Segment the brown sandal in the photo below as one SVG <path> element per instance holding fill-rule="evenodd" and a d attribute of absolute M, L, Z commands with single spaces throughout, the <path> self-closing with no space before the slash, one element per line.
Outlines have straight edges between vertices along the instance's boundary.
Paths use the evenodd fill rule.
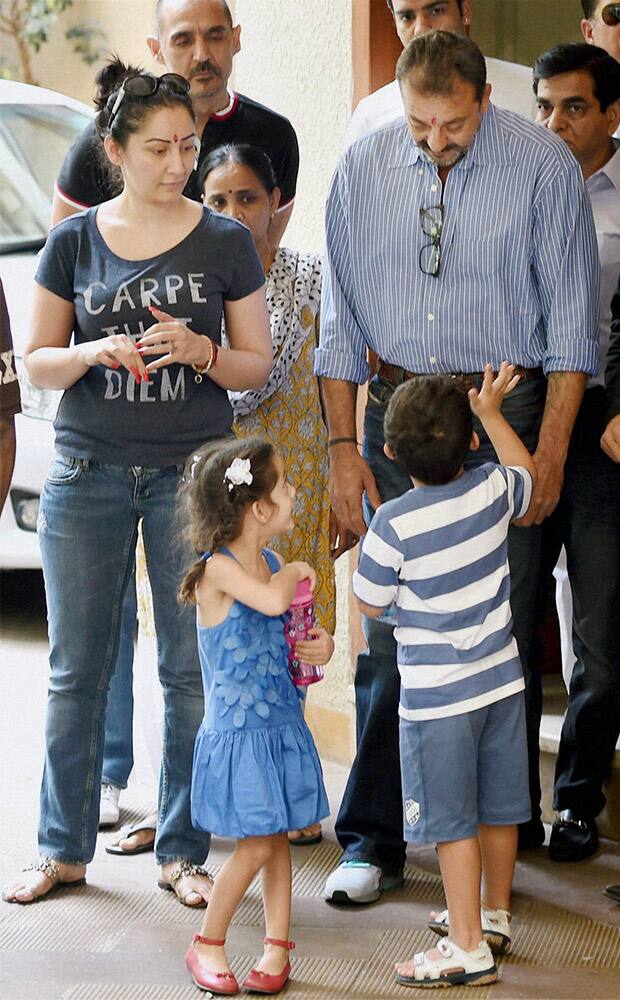
<path fill-rule="evenodd" d="M 293 846 L 308 846 L 315 845 L 321 842 L 323 838 L 322 833 L 321 824 L 317 823 L 299 830 L 289 831 L 288 836 L 289 843 Z M 317 833 L 306 833 L 314 827 L 318 827 Z"/>

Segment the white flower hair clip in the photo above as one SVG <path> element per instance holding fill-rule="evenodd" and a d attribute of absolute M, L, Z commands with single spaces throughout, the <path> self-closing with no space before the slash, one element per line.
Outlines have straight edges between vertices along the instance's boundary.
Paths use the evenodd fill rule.
<path fill-rule="evenodd" d="M 190 469 L 189 470 L 189 478 L 193 481 L 196 477 L 197 469 L 202 457 L 199 453 L 192 456 Z"/>
<path fill-rule="evenodd" d="M 253 480 L 253 476 L 251 472 L 251 464 L 250 459 L 242 459 L 237 457 L 233 461 L 231 465 L 226 469 L 223 482 L 228 482 L 228 487 L 229 493 L 236 486 L 243 484 L 250 485 Z"/>

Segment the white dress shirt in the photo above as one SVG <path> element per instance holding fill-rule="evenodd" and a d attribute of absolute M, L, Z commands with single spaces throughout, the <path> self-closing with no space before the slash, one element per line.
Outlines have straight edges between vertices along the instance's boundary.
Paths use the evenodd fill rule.
<path fill-rule="evenodd" d="M 486 58 L 487 72 L 487 80 L 492 85 L 491 99 L 496 106 L 518 113 L 531 120 L 534 116 L 535 100 L 532 87 L 532 68 L 492 58 Z M 363 135 L 392 123 L 404 115 L 399 83 L 395 80 L 361 100 L 353 113 L 345 139 L 345 148 Z"/>
<path fill-rule="evenodd" d="M 611 322 L 611 301 L 617 285 L 620 272 L 620 139 L 615 139 L 614 144 L 616 151 L 603 167 L 587 179 L 586 186 L 592 204 L 601 268 L 599 322 L 599 371 L 588 379 L 587 388 L 603 385 Z M 556 602 L 560 631 L 563 680 L 568 691 L 576 659 L 573 646 L 572 626 L 573 618 L 572 593 L 567 571 L 566 552 L 563 547 L 554 574 L 556 581 Z"/>
<path fill-rule="evenodd" d="M 599 369 L 596 375 L 591 377 L 587 386 L 604 385 L 604 374 L 611 327 L 611 301 L 617 285 L 620 272 L 620 140 L 614 140 L 615 153 L 605 165 L 587 179 L 586 186 L 591 201 L 595 224 L 601 269 L 599 326 Z"/>

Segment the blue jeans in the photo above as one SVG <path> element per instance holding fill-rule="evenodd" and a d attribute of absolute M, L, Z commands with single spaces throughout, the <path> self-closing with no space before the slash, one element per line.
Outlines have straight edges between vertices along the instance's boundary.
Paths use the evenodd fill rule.
<path fill-rule="evenodd" d="M 118 655 L 108 692 L 106 717 L 102 782 L 114 785 L 118 788 L 126 788 L 133 766 L 133 673 L 134 641 L 137 613 L 137 598 L 134 572 L 127 588 L 122 609 Z"/>
<path fill-rule="evenodd" d="M 345 860 L 363 860 L 380 866 L 386 875 L 402 871 L 406 849 L 403 837 L 403 814 L 399 751 L 399 726 L 398 709 L 400 684 L 392 626 L 376 619 L 363 618 L 362 622 L 368 646 L 358 657 L 355 678 L 357 733 L 357 750 L 335 827 Z M 538 775 L 538 734 L 542 704 L 540 678 L 532 655 L 523 655 L 520 634 L 529 639 L 531 622 L 535 620 L 536 585 L 541 555 L 540 528 L 511 528 L 509 536 L 509 558 L 511 570 L 511 601 L 514 621 L 513 630 L 518 642 L 526 678 L 526 703 L 530 788 L 533 816 L 540 816 L 540 783 Z M 383 502 L 400 495 L 411 487 L 411 480 L 403 470 L 384 455 L 383 417 L 394 388 L 377 375 L 370 382 L 365 418 L 363 453 L 373 472 Z M 503 413 L 531 451 L 535 450 L 546 393 L 546 379 L 534 376 L 523 381 L 504 402 Z M 470 467 L 498 459 L 482 427 L 475 420 L 474 425 L 481 442 L 479 451 L 470 452 L 466 465 Z M 528 671 L 531 675 L 528 704 Z"/>
<path fill-rule="evenodd" d="M 41 790 L 39 850 L 62 862 L 82 864 L 92 860 L 97 834 L 107 692 L 118 654 L 123 599 L 133 572 L 139 518 L 143 518 L 143 537 L 153 596 L 155 624 L 158 637 L 158 668 L 164 694 L 164 731 L 156 854 L 158 864 L 184 859 L 200 865 L 207 855 L 210 837 L 191 826 L 189 797 L 194 738 L 203 714 L 203 696 L 196 640 L 195 609 L 179 606 L 176 596 L 182 573 L 191 557 L 183 547 L 174 515 L 180 471 L 175 467 L 156 469 L 139 467 L 125 468 L 59 456 L 54 462 L 41 494 L 39 529 L 48 610 L 51 672 L 48 699 L 45 764 Z"/>

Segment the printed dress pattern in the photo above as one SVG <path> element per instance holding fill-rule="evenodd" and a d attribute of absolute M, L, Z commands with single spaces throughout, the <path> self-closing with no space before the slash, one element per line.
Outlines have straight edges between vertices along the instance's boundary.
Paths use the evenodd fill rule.
<path fill-rule="evenodd" d="M 266 293 L 274 354 L 274 367 L 264 390 L 230 394 L 235 417 L 234 430 L 238 437 L 258 434 L 268 439 L 282 456 L 290 479 L 297 491 L 295 506 L 295 530 L 273 542 L 273 548 L 278 551 L 286 563 L 301 560 L 309 562 L 318 574 L 314 593 L 317 621 L 333 635 L 335 628 L 335 582 L 333 562 L 330 555 L 327 432 L 324 424 L 317 380 L 313 373 L 314 352 L 318 338 L 321 280 L 321 264 L 318 255 L 279 248 L 266 279 Z"/>

